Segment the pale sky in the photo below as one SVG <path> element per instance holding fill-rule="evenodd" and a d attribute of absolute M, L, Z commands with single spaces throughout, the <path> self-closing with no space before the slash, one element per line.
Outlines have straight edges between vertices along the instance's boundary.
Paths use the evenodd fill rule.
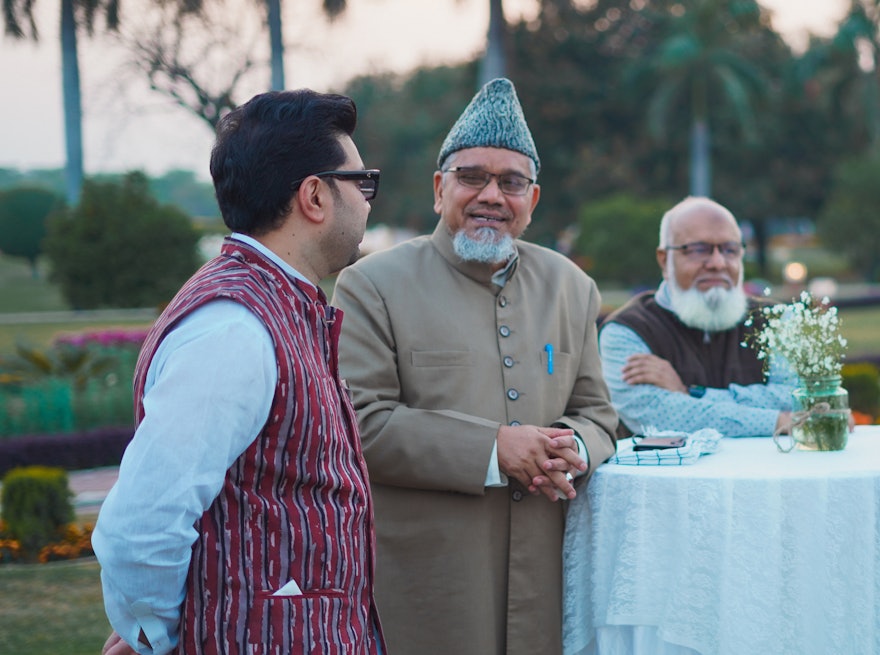
<path fill-rule="evenodd" d="M 287 88 L 307 86 L 320 91 L 338 90 L 344 80 L 357 73 L 385 70 L 407 70 L 420 64 L 449 63 L 470 59 L 483 49 L 488 21 L 487 0 L 349 0 L 346 15 L 328 27 L 317 14 L 318 0 L 285 0 L 284 7 Z M 141 169 L 155 175 L 177 168 L 195 171 L 200 178 L 208 179 L 207 166 L 213 136 L 208 125 L 136 81 L 120 69 L 121 51 L 105 38 L 80 38 L 80 70 L 83 99 L 85 167 L 87 174 Z M 63 127 L 58 32 L 58 1 L 36 0 L 41 39 L 37 44 L 0 35 L 0 88 L 4 90 L 0 113 L 0 168 L 61 168 L 64 163 Z M 776 28 L 797 48 L 805 44 L 808 32 L 829 36 L 844 13 L 846 0 L 758 0 L 774 12 Z M 535 13 L 531 0 L 505 0 L 505 13 L 509 19 Z M 268 86 L 268 69 L 255 77 L 246 98 Z M 124 25 L 137 3 L 128 0 L 122 4 Z"/>

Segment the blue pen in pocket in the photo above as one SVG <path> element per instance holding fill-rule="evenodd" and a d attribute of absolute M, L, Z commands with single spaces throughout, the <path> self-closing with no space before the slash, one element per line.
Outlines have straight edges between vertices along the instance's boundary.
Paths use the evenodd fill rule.
<path fill-rule="evenodd" d="M 548 374 L 553 374 L 554 365 L 553 356 L 553 344 L 547 343 L 544 348 L 547 353 L 547 370 Z"/>

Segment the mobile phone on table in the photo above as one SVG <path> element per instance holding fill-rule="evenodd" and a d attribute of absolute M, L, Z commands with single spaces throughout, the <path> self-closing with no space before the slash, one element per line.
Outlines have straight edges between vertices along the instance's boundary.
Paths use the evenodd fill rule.
<path fill-rule="evenodd" d="M 687 438 L 683 436 L 667 437 L 641 437 L 635 434 L 633 451 L 657 450 L 677 448 L 685 446 L 687 442 Z"/>

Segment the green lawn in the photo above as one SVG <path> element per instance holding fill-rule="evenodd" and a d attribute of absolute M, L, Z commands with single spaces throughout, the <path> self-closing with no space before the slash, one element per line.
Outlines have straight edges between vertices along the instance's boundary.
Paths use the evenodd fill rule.
<path fill-rule="evenodd" d="M 880 315 L 880 305 L 868 308 L 851 308 L 840 312 L 842 333 L 848 339 L 848 359 L 855 359 L 861 356 L 880 356 Z"/>
<path fill-rule="evenodd" d="M 48 281 L 44 267 L 40 267 L 39 277 L 34 278 L 23 259 L 0 256 L 0 356 L 11 351 L 19 339 L 36 346 L 47 346 L 58 334 L 119 327 L 136 328 L 147 327 L 152 323 L 141 316 L 129 317 L 125 316 L 101 317 L 85 312 L 78 315 L 74 313 L 57 320 L 42 320 L 35 322 L 9 322 L 10 315 L 22 313 L 69 312 L 70 308 L 63 300 L 57 286 Z"/>
<path fill-rule="evenodd" d="M 48 273 L 43 265 L 38 266 L 39 272 L 38 277 L 34 278 L 29 267 L 23 259 L 0 255 L 0 312 L 23 312 L 60 311 L 70 309 L 63 300 L 57 287 L 49 283 L 46 277 Z"/>
<path fill-rule="evenodd" d="M 111 630 L 104 613 L 98 563 L 93 558 L 72 561 L 30 565 L 10 564 L 0 566 L 0 653 L 12 655 L 97 655 Z"/>

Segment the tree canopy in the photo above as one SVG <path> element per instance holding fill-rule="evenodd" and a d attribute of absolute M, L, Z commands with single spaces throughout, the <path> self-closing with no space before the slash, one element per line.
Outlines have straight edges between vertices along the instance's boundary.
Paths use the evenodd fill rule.
<path fill-rule="evenodd" d="M 25 258 L 29 262 L 34 277 L 37 277 L 37 261 L 43 250 L 43 240 L 46 235 L 48 218 L 52 212 L 60 208 L 63 204 L 62 198 L 51 191 L 39 188 L 20 187 L 5 191 L 0 191 L 0 252 L 5 255 Z"/>
<path fill-rule="evenodd" d="M 832 191 L 836 163 L 868 149 L 872 108 L 855 101 L 860 82 L 857 50 L 834 45 L 835 39 L 814 38 L 805 52 L 796 54 L 773 28 L 768 16 L 754 0 L 703 0 L 697 3 L 656 0 L 650 2 L 541 0 L 537 18 L 511 25 L 508 75 L 514 82 L 542 160 L 541 199 L 527 238 L 554 247 L 559 236 L 577 227 L 586 208 L 622 194 L 631 197 L 633 206 L 664 197 L 672 204 L 692 192 L 690 177 L 692 118 L 697 115 L 691 90 L 702 75 L 710 86 L 699 102 L 711 118 L 712 197 L 730 208 L 739 219 L 754 226 L 762 268 L 771 222 L 778 217 L 816 217 Z M 382 169 L 385 192 L 376 201 L 370 221 L 427 232 L 437 221 L 431 209 L 430 178 L 441 141 L 474 92 L 477 76 L 477 63 L 422 69 L 407 75 L 360 76 L 344 89 L 358 104 L 361 123 L 355 136 L 366 162 Z M 615 223 L 590 227 L 613 233 L 635 218 L 622 214 Z"/>
<path fill-rule="evenodd" d="M 844 161 L 835 172 L 835 183 L 828 202 L 823 209 L 818 221 L 820 237 L 827 246 L 846 255 L 852 264 L 867 280 L 875 281 L 880 280 L 880 225 L 877 214 L 880 203 L 880 155 L 873 153 L 868 156 Z"/>
<path fill-rule="evenodd" d="M 85 181 L 80 203 L 67 211 L 54 215 L 49 224 L 46 251 L 52 266 L 51 279 L 58 283 L 66 300 L 76 309 L 159 306 L 168 302 L 198 266 L 196 248 L 198 236 L 189 217 L 175 207 L 159 204 L 149 191 L 147 179 L 141 172 L 127 174 L 120 182 Z"/>

